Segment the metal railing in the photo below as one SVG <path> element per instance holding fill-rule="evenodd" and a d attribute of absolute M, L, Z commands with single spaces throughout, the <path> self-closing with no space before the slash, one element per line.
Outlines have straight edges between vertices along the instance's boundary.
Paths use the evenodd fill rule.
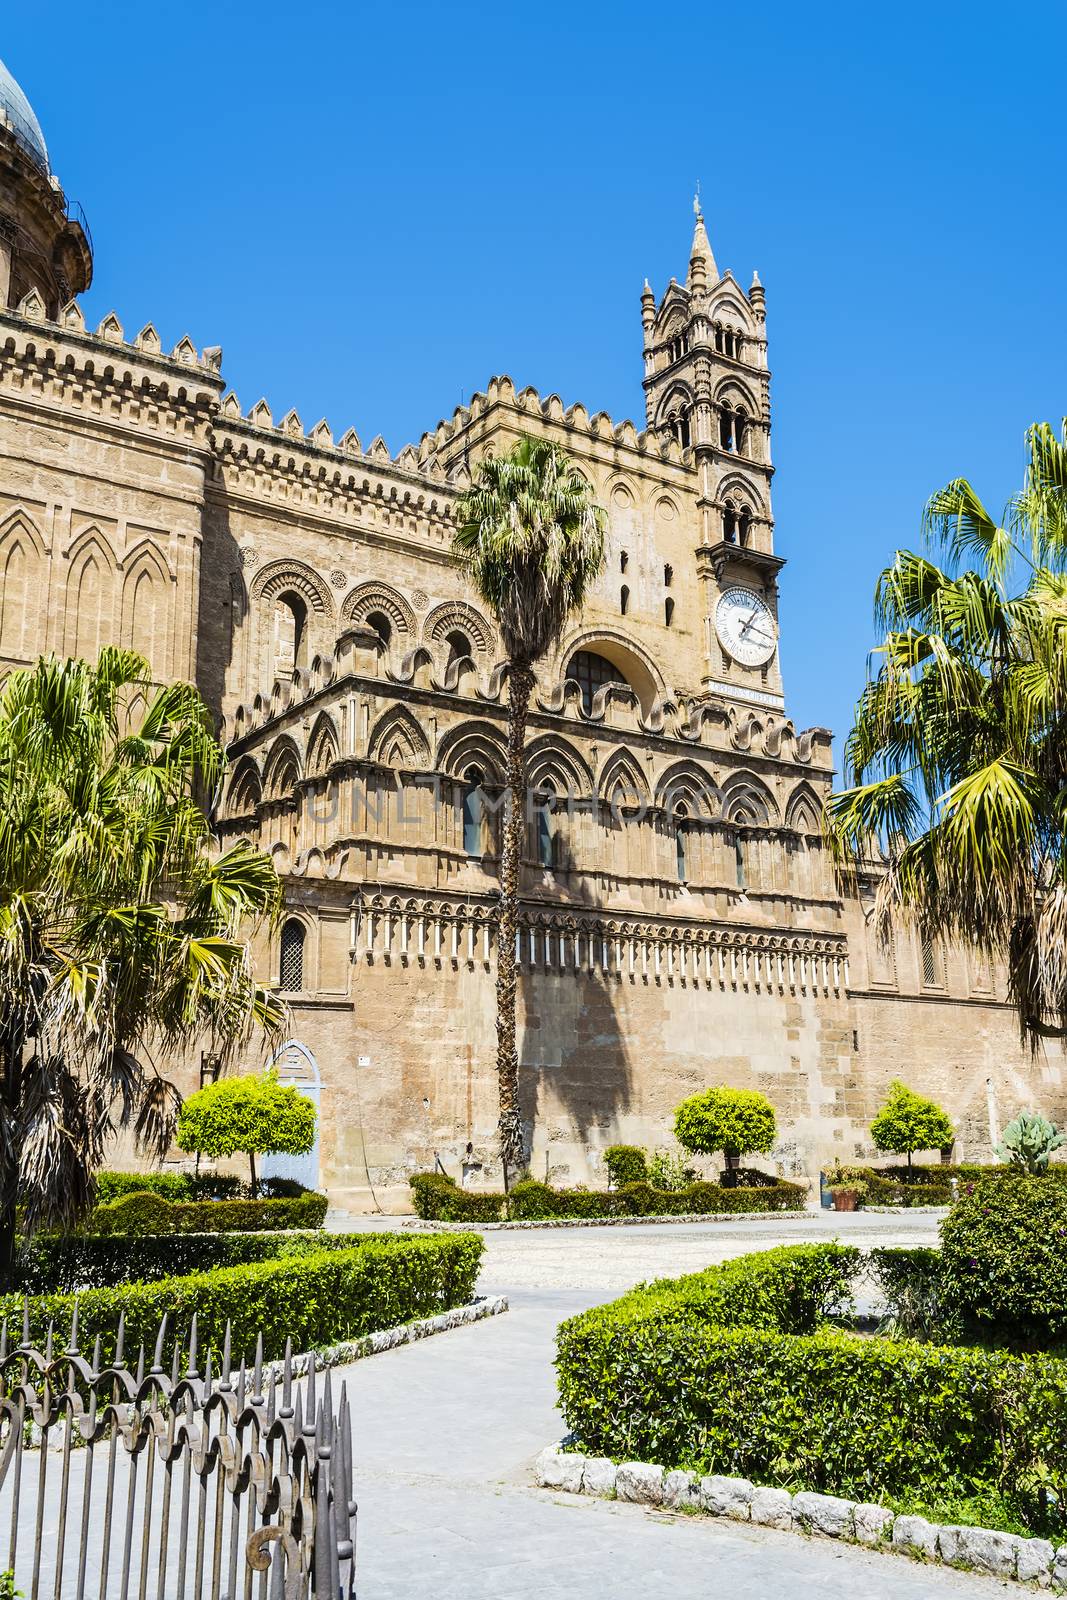
<path fill-rule="evenodd" d="M 69 1342 L 57 1355 L 50 1326 L 43 1351 L 31 1345 L 28 1308 L 18 1346 L 9 1345 L 7 1322 L 0 1329 L 0 1561 L 29 1600 L 133 1600 L 355 1600 L 355 1505 L 352 1495 L 351 1417 L 344 1384 L 335 1412 L 328 1370 L 322 1380 L 311 1359 L 306 1378 L 294 1382 L 290 1348 L 282 1362 L 265 1368 L 260 1340 L 251 1370 L 232 1364 L 229 1326 L 220 1361 L 209 1351 L 199 1371 L 195 1316 L 186 1346 L 174 1350 L 169 1373 L 162 1365 L 167 1329 L 164 1317 L 149 1366 L 142 1345 L 132 1371 L 126 1364 L 121 1321 L 110 1363 L 102 1361 L 99 1336 L 89 1360 L 79 1350 L 76 1310 Z"/>

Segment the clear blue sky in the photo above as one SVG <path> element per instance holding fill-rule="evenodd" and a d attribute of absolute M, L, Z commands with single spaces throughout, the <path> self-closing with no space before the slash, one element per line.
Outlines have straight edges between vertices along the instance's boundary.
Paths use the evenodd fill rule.
<path fill-rule="evenodd" d="M 998 509 L 1020 480 L 1026 424 L 1067 412 L 1067 228 L 1062 159 L 1062 65 L 1067 29 L 1063 8 L 901 1 L 890 7 L 768 3 L 665 8 L 647 4 L 383 5 L 190 0 L 160 7 L 53 3 L 5 11 L 0 52 L 37 109 L 59 177 L 90 214 L 97 273 L 85 310 L 94 322 L 113 307 L 131 334 L 151 318 L 164 338 L 223 344 L 225 373 L 246 408 L 265 393 L 277 417 L 294 405 L 308 427 L 321 417 L 399 449 L 498 372 L 616 416 L 642 418 L 639 292 L 646 273 L 657 291 L 686 268 L 694 181 L 699 177 L 716 258 L 747 285 L 756 266 L 766 286 L 774 403 L 775 509 L 783 572 L 783 655 L 788 707 L 797 724 L 846 728 L 872 638 L 871 597 L 877 571 L 898 545 L 916 542 L 921 507 L 933 487 L 964 473 Z"/>

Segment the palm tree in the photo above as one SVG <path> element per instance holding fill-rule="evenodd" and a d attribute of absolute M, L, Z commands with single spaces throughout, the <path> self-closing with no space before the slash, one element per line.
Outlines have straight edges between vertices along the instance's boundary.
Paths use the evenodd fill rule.
<path fill-rule="evenodd" d="M 153 1060 L 197 1038 L 225 1058 L 258 1022 L 273 1028 L 283 1017 L 279 1004 L 253 977 L 247 943 L 239 935 L 245 920 L 273 914 L 281 898 L 273 864 L 245 843 L 212 857 L 207 817 L 194 795 L 214 791 L 224 763 L 205 704 L 190 685 L 153 686 L 147 662 L 131 652 L 107 647 L 96 664 L 52 658 L 11 674 L 0 688 L 0 1275 L 11 1273 L 17 1208 L 20 1233 L 74 1223 L 92 1201 L 94 1176 L 115 1133 L 131 1127 L 141 1147 L 163 1154 L 173 1129 L 180 1098 Z"/>
<path fill-rule="evenodd" d="M 509 1170 L 520 1167 L 523 1157 L 515 1023 L 516 947 L 520 855 L 526 806 L 525 744 L 529 701 L 535 679 L 534 668 L 558 643 L 568 618 L 582 607 L 588 589 L 603 567 L 606 514 L 594 500 L 591 486 L 560 447 L 545 440 L 522 437 L 506 455 L 481 460 L 472 486 L 459 500 L 454 548 L 463 557 L 472 585 L 495 616 L 509 665 L 507 789 L 500 863 L 500 887 L 497 932 L 497 1064 L 500 1104 L 499 1134 L 505 1189 Z"/>
<path fill-rule="evenodd" d="M 1029 429 L 1026 483 L 998 524 L 966 480 L 956 479 L 930 499 L 924 520 L 933 558 L 900 550 L 876 587 L 876 617 L 884 634 L 846 746 L 846 788 L 830 798 L 827 810 L 827 834 L 840 860 L 851 867 L 877 844 L 886 864 L 875 907 L 883 928 L 895 909 L 912 917 L 927 938 L 945 934 L 1007 959 L 1010 991 L 1024 1040 L 1067 1033 L 1067 423 L 1061 441 L 1046 423 Z"/>

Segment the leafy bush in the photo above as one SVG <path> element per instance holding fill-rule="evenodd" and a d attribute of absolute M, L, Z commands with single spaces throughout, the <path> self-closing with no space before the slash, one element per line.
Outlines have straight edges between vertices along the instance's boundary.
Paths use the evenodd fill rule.
<path fill-rule="evenodd" d="M 854 1165 L 836 1168 L 831 1176 L 854 1184 L 861 1183 L 866 1186 L 866 1204 L 906 1207 L 949 1204 L 953 1197 L 950 1181 L 953 1169 L 937 1167 L 913 1167 L 911 1180 L 902 1175 L 908 1170 L 890 1168 L 880 1169 Z M 948 1171 L 949 1175 L 943 1183 L 933 1181 L 934 1176 Z M 919 1180 L 919 1174 L 932 1180 L 928 1182 Z"/>
<path fill-rule="evenodd" d="M 646 1181 L 648 1176 L 646 1156 L 642 1148 L 630 1145 L 614 1145 L 604 1150 L 603 1155 L 610 1182 L 615 1188 L 627 1183 Z"/>
<path fill-rule="evenodd" d="M 314 1103 L 292 1086 L 280 1085 L 275 1068 L 264 1073 L 217 1080 L 191 1095 L 182 1105 L 175 1138 L 179 1148 L 218 1158 L 243 1153 L 249 1156 L 251 1189 L 254 1196 L 257 1188 L 255 1154 L 265 1153 L 307 1154 L 314 1146 L 317 1112 Z"/>
<path fill-rule="evenodd" d="M 696 1171 L 688 1166 L 683 1159 L 664 1149 L 656 1149 L 647 1160 L 647 1179 L 652 1188 L 661 1191 L 671 1192 L 681 1190 L 696 1180 Z"/>
<path fill-rule="evenodd" d="M 1051 1153 L 1067 1144 L 1067 1135 L 1062 1134 L 1042 1114 L 1035 1112 L 1022 1112 L 1004 1128 L 1002 1142 L 996 1146 L 996 1154 L 1003 1160 L 1032 1175 L 1042 1174 L 1047 1169 Z"/>
<path fill-rule="evenodd" d="M 409 1180 L 413 1202 L 417 1215 L 426 1220 L 465 1221 L 496 1221 L 501 1219 L 504 1197 L 502 1193 L 486 1192 L 477 1193 L 462 1189 L 449 1177 L 439 1172 L 414 1174 Z"/>
<path fill-rule="evenodd" d="M 168 1367 L 175 1349 L 185 1349 L 193 1314 L 197 1317 L 201 1357 L 208 1346 L 221 1351 L 227 1321 L 231 1324 L 234 1360 L 251 1359 L 260 1333 L 266 1358 L 282 1356 L 287 1336 L 297 1351 L 327 1346 L 466 1303 L 472 1298 L 483 1248 L 481 1238 L 467 1234 L 415 1238 L 392 1234 L 368 1237 L 347 1250 L 329 1248 L 152 1282 L 88 1290 L 78 1294 L 43 1294 L 28 1300 L 31 1341 L 43 1345 L 52 1321 L 57 1341 L 66 1339 L 76 1298 L 80 1339 L 85 1349 L 99 1334 L 105 1361 L 113 1358 L 120 1313 L 125 1315 L 127 1356 L 134 1362 L 139 1345 L 151 1351 L 164 1313 L 168 1318 L 163 1360 Z M 0 1297 L 0 1315 L 21 1327 L 23 1296 Z"/>
<path fill-rule="evenodd" d="M 943 1109 L 932 1100 L 919 1095 L 897 1079 L 890 1084 L 889 1098 L 871 1123 L 871 1136 L 878 1150 L 907 1154 L 909 1167 L 913 1151 L 949 1148 L 954 1141 L 955 1134 L 951 1121 Z"/>
<path fill-rule="evenodd" d="M 235 1176 L 206 1172 L 198 1175 L 191 1172 L 129 1172 L 104 1170 L 98 1173 L 96 1179 L 96 1204 L 104 1205 L 133 1193 L 153 1193 L 174 1202 L 252 1198 L 250 1185 Z M 258 1198 L 295 1198 L 310 1191 L 296 1180 L 270 1176 L 258 1182 Z"/>
<path fill-rule="evenodd" d="M 689 1097 L 676 1108 L 674 1130 L 679 1143 L 689 1152 L 709 1154 L 722 1152 L 729 1156 L 770 1152 L 776 1136 L 775 1112 L 769 1100 L 757 1091 L 715 1087 Z"/>
<path fill-rule="evenodd" d="M 30 1294 L 111 1287 L 134 1282 L 145 1282 L 223 1268 L 338 1249 L 351 1249 L 391 1235 L 264 1231 L 241 1233 L 83 1236 L 79 1235 L 37 1235 L 19 1251 L 15 1288 Z"/>
<path fill-rule="evenodd" d="M 750 1256 L 692 1277 L 651 1285 L 561 1325 L 557 1355 L 561 1409 L 581 1448 L 595 1455 L 724 1473 L 840 1494 L 862 1501 L 910 1494 L 975 1493 L 988 1486 L 1000 1487 L 1035 1528 L 1041 1526 L 1040 1485 L 1067 1498 L 1067 1363 L 1052 1358 L 876 1338 L 864 1339 L 820 1324 L 856 1270 L 856 1253 L 831 1246 L 802 1246 Z"/>
<path fill-rule="evenodd" d="M 655 1189 L 648 1182 L 626 1184 L 612 1191 L 560 1190 L 535 1180 L 525 1179 L 514 1185 L 510 1194 L 510 1215 L 513 1220 L 542 1220 L 628 1216 L 685 1215 L 796 1210 L 803 1207 L 806 1190 L 800 1185 L 775 1181 L 758 1188 L 725 1189 L 716 1183 L 695 1183 L 675 1192 Z M 417 1214 L 425 1219 L 460 1221 L 498 1221 L 504 1217 L 504 1195 L 497 1192 L 474 1194 L 461 1190 L 450 1180 L 438 1174 L 419 1174 L 409 1179 Z"/>
<path fill-rule="evenodd" d="M 945 1328 L 946 1314 L 941 1253 L 936 1248 L 922 1247 L 895 1248 L 880 1247 L 872 1250 L 868 1258 L 876 1284 L 884 1297 L 888 1312 L 886 1332 L 904 1337 L 927 1340 L 937 1337 Z"/>
<path fill-rule="evenodd" d="M 305 1192 L 294 1199 L 226 1200 L 174 1204 L 153 1193 L 133 1193 L 108 1205 L 98 1206 L 90 1215 L 85 1226 L 85 1232 L 96 1234 L 167 1234 L 321 1228 L 328 1208 L 327 1196 L 316 1192 Z"/>
<path fill-rule="evenodd" d="M 1041 1345 L 1067 1338 L 1067 1185 L 1050 1177 L 1033 1177 L 1020 1173 L 987 1177 L 964 1192 L 940 1227 L 946 1294 L 964 1328 L 1016 1346 Z"/>

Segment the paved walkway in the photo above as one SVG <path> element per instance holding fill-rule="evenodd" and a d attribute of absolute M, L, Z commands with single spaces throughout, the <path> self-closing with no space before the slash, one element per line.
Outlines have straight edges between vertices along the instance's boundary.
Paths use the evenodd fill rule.
<path fill-rule="evenodd" d="M 545 1492 L 533 1487 L 532 1462 L 538 1451 L 564 1431 L 555 1407 L 554 1332 L 558 1322 L 645 1277 L 671 1275 L 788 1239 L 842 1236 L 861 1244 L 934 1241 L 934 1218 L 812 1216 L 793 1223 L 761 1222 L 488 1234 L 482 1289 L 509 1291 L 513 1308 L 508 1314 L 358 1363 L 344 1372 L 353 1404 L 359 1514 L 359 1600 L 470 1600 L 684 1600 L 725 1596 L 732 1600 L 820 1600 L 841 1592 L 853 1600 L 923 1600 L 927 1597 L 988 1597 L 1015 1587 L 849 1546 L 741 1525 L 653 1512 L 640 1507 Z"/>

